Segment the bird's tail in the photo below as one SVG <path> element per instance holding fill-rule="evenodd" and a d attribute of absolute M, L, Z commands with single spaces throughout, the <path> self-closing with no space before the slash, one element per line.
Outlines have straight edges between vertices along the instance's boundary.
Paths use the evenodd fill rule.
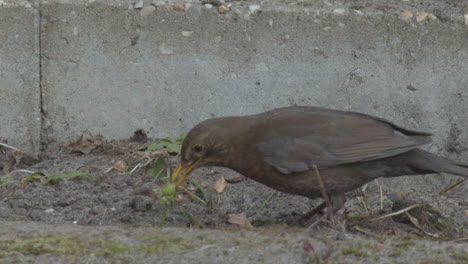
<path fill-rule="evenodd" d="M 468 163 L 458 162 L 443 158 L 423 150 L 419 149 L 415 149 L 414 151 L 416 155 L 414 156 L 416 157 L 414 165 L 415 165 L 417 169 L 428 172 L 428 173 L 433 172 L 440 173 L 442 172 L 468 178 Z"/>

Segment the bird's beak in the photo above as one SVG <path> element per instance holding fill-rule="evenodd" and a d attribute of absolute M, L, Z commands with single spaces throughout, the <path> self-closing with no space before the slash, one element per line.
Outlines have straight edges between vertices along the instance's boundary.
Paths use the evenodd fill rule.
<path fill-rule="evenodd" d="M 183 165 L 179 165 L 174 171 L 171 177 L 171 182 L 175 182 L 177 181 L 176 185 L 178 186 L 184 182 L 187 177 L 193 170 L 196 166 L 201 160 L 202 159 L 199 159 L 194 162 Z"/>

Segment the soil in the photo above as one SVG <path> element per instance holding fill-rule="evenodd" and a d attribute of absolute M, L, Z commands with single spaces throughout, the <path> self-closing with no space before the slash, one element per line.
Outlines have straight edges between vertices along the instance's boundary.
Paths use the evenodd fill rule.
<path fill-rule="evenodd" d="M 3 176 L 0 181 L 0 263 L 149 263 L 210 263 L 224 261 L 234 263 L 327 263 L 372 263 L 378 261 L 384 263 L 466 263 L 468 256 L 467 238 L 468 234 L 467 200 L 463 188 L 456 187 L 444 195 L 416 191 L 409 193 L 391 193 L 383 187 L 380 196 L 380 185 L 373 182 L 349 195 L 345 212 L 338 213 L 336 226 L 332 228 L 326 220 L 307 231 L 307 226 L 318 220 L 318 216 L 301 225 L 300 217 L 322 201 L 275 192 L 230 170 L 222 168 L 204 168 L 194 171 L 183 186 L 209 203 L 204 204 L 180 189 L 163 223 L 161 217 L 166 206 L 161 204 L 160 191 L 168 178 L 164 176 L 157 179 L 146 173 L 148 167 L 152 167 L 159 156 L 165 157 L 168 164 L 175 167 L 179 158 L 162 151 L 148 152 L 135 150 L 143 144 L 128 141 L 112 142 L 99 141 L 101 145 L 88 154 L 76 153 L 65 147 L 47 152 L 39 162 L 33 165 L 18 164 L 10 177 Z M 47 175 L 84 171 L 88 177 L 60 181 L 54 184 L 32 178 L 30 173 L 40 171 Z M 420 203 L 431 205 L 410 211 L 418 223 L 404 222 L 404 214 L 373 221 L 376 217 Z M 212 186 L 221 176 L 229 181 L 223 192 L 218 193 Z M 228 221 L 233 215 L 250 222 L 233 224 Z M 4 155 L 18 159 L 19 155 L 7 150 Z M 148 164 L 132 171 L 135 166 L 143 163 Z M 432 218 L 425 214 L 433 211 Z"/>
<path fill-rule="evenodd" d="M 468 263 L 468 204 L 466 193 L 459 185 L 443 195 L 416 190 L 409 193 L 393 193 L 375 181 L 349 194 L 346 210 L 337 214 L 337 224 L 333 228 L 327 220 L 308 230 L 307 226 L 317 221 L 317 216 L 301 226 L 299 218 L 322 201 L 275 192 L 246 178 L 237 183 L 229 183 L 224 191 L 219 193 L 211 187 L 221 177 L 228 179 L 239 179 L 238 173 L 222 168 L 197 169 L 183 186 L 200 197 L 206 196 L 207 204 L 203 204 L 182 190 L 178 190 L 174 205 L 169 210 L 163 223 L 160 219 L 166 207 L 160 201 L 158 192 L 167 181 L 166 176 L 158 179 L 146 174 L 146 168 L 153 166 L 159 154 L 165 157 L 169 164 L 175 165 L 179 160 L 162 152 L 157 155 L 135 151 L 138 144 L 126 141 L 106 143 L 88 154 L 76 153 L 67 148 L 48 149 L 38 161 L 0 147 L 0 166 L 5 172 L 0 174 L 0 263 L 258 263 Z M 354 10 L 374 9 L 396 14 L 404 11 L 433 13 L 442 23 L 453 17 L 460 17 L 468 11 L 468 2 L 455 0 L 433 1 L 412 0 L 404 1 L 362 1 L 346 0 L 342 1 L 282 1 L 282 4 L 329 6 L 328 2 L 337 3 Z M 39 171 L 47 175 L 85 171 L 87 176 L 51 184 L 39 176 L 31 177 L 31 173 Z M 418 204 L 427 204 L 409 212 L 410 220 L 405 212 L 395 217 L 375 218 Z M 249 222 L 234 224 L 229 222 L 232 216 L 245 216 Z M 247 6 L 249 1 L 225 1 Z M 117 166 L 116 162 L 122 160 L 128 165 Z M 138 164 L 147 164 L 130 172 Z M 114 166 L 122 170 L 108 170 Z"/>

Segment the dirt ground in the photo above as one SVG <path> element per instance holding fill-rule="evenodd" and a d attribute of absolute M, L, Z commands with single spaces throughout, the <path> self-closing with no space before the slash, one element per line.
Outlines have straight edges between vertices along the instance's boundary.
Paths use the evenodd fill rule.
<path fill-rule="evenodd" d="M 206 205 L 179 188 L 173 207 L 168 212 L 164 222 L 160 220 L 165 207 L 161 204 L 159 191 L 167 181 L 166 175 L 157 179 L 147 174 L 147 168 L 152 167 L 159 156 L 165 157 L 168 164 L 176 165 L 179 158 L 160 151 L 149 152 L 136 150 L 142 143 L 122 142 L 105 142 L 89 154 L 76 153 L 65 147 L 47 152 L 39 162 L 29 166 L 23 163 L 34 163 L 12 151 L 3 151 L 3 160 L 16 159 L 16 165 L 8 165 L 13 172 L 0 177 L 0 263 L 217 263 L 222 261 L 232 263 L 351 263 L 466 263 L 468 259 L 468 202 L 462 188 L 456 187 L 444 195 L 414 191 L 410 193 L 390 193 L 374 182 L 361 189 L 349 194 L 345 212 L 338 215 L 338 224 L 333 229 L 328 222 L 324 222 L 307 231 L 307 226 L 316 221 L 316 217 L 301 225 L 299 218 L 321 201 L 276 192 L 248 179 L 243 179 L 235 172 L 221 168 L 197 169 L 183 186 L 205 200 Z M 417 222 L 402 221 L 403 215 L 372 221 L 376 217 L 419 203 L 426 203 L 435 208 L 409 211 Z M 88 177 L 66 180 L 55 183 L 31 177 L 31 173 L 40 171 L 47 175 L 84 171 Z M 217 192 L 212 186 L 222 177 L 230 181 L 222 192 Z M 233 215 L 245 222 L 244 215 L 249 223 L 232 220 Z M 423 216 L 425 212 L 433 212 L 432 218 Z M 137 164 L 147 164 L 132 171 Z M 392 208 L 402 202 L 401 208 Z"/>
<path fill-rule="evenodd" d="M 39 160 L 31 160 L 0 146 L 0 263 L 247 263 L 468 263 L 468 202 L 466 192 L 458 186 L 443 195 L 416 190 L 409 193 L 393 193 L 375 181 L 349 195 L 346 210 L 337 216 L 338 224 L 334 227 L 324 221 L 308 231 L 307 226 L 316 221 L 316 217 L 301 225 L 299 221 L 302 216 L 321 201 L 279 193 L 248 179 L 239 181 L 238 173 L 222 168 L 197 169 L 183 186 L 203 199 L 205 204 L 193 198 L 183 190 L 178 190 L 175 202 L 159 228 L 164 209 L 158 192 L 167 181 L 166 177 L 156 178 L 147 174 L 147 168 L 153 166 L 159 155 L 164 156 L 169 164 L 177 165 L 177 157 L 168 156 L 164 152 L 142 153 L 136 151 L 138 144 L 123 141 L 107 143 L 88 154 L 76 153 L 65 147 L 47 150 Z M 468 11 L 468 2 L 455 0 L 435 1 L 412 0 L 406 1 L 347 1 L 340 1 L 348 8 L 359 10 L 371 8 L 397 14 L 407 10 L 414 12 L 426 11 L 432 13 L 443 22 L 454 16 L 460 17 Z M 47 175 L 56 174 L 69 175 L 78 171 L 86 172 L 86 176 L 55 183 L 47 180 Z M 406 213 L 399 213 L 396 217 L 376 218 L 417 204 L 428 204 L 433 208 L 419 207 L 409 212 L 411 220 Z M 326 1 L 282 1 L 290 5 L 327 5 Z M 218 192 L 211 186 L 222 177 L 230 181 L 222 192 Z M 238 4 L 248 4 L 243 1 L 226 1 Z M 39 171 L 45 175 L 30 176 Z M 132 172 L 138 163 L 142 165 Z"/>

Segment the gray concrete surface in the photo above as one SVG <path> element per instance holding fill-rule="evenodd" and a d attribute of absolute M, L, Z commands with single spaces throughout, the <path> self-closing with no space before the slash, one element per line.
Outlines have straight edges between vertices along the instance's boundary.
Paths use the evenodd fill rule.
<path fill-rule="evenodd" d="M 154 11 L 134 8 L 133 1 L 72 1 L 59 0 L 45 2 L 41 8 L 41 35 L 43 110 L 42 144 L 68 144 L 86 129 L 110 139 L 128 138 L 136 129 L 143 128 L 153 137 L 175 136 L 188 130 L 199 121 L 215 116 L 250 114 L 286 105 L 312 105 L 363 112 L 385 118 L 412 129 L 434 132 L 434 143 L 427 148 L 433 152 L 468 161 L 468 27 L 463 19 L 464 10 L 455 9 L 438 17 L 431 14 L 424 19 L 417 12 L 429 11 L 426 6 L 411 5 L 388 8 L 380 6 L 361 8 L 337 1 L 319 1 L 306 5 L 289 5 L 262 0 L 260 8 L 254 12 L 249 11 L 249 3 L 235 1 L 226 14 L 220 14 L 216 6 L 209 9 L 195 0 L 184 12 L 175 11 L 172 4 L 161 5 L 162 1 L 153 1 Z M 14 9 L 30 15 L 15 27 L 25 26 L 33 32 L 15 30 L 19 37 L 29 39 L 20 43 L 28 51 L 21 51 L 23 61 L 4 62 L 3 56 L 14 56 L 12 41 L 9 49 L 0 48 L 2 74 L 22 66 L 21 71 L 10 73 L 12 81 L 1 80 L 2 97 L 0 124 L 2 137 L 26 146 L 39 144 L 37 63 L 38 57 L 34 22 L 38 13 Z M 19 111 L 28 114 L 24 121 L 13 119 Z M 2 19 L 0 28 L 8 35 L 8 22 Z M 401 17 L 404 10 L 411 10 L 413 17 L 405 19 Z M 7 94 L 25 89 L 28 96 Z M 28 127 L 28 136 L 19 136 L 22 127 Z M 29 76 L 29 82 L 21 85 L 21 76 Z M 0 10 L 7 15 L 12 9 Z M 151 1 L 140 1 L 147 7 Z M 20 97 L 25 103 L 14 103 Z"/>
<path fill-rule="evenodd" d="M 37 9 L 21 7 L 0 8 L 0 142 L 6 143 L 13 146 L 17 146 L 29 153 L 38 153 L 40 146 L 41 117 L 40 108 L 39 65 L 39 36 L 38 32 L 39 24 L 39 14 Z"/>

